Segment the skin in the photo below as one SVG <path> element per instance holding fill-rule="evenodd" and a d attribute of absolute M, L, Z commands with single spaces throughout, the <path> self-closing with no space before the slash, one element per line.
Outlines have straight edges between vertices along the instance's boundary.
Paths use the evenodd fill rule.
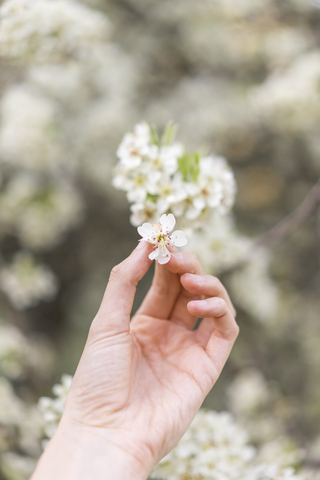
<path fill-rule="evenodd" d="M 152 469 L 177 443 L 187 429 L 206 396 L 218 378 L 231 350 L 239 331 L 235 318 L 235 311 L 225 289 L 217 278 L 202 274 L 200 264 L 196 256 L 189 252 L 174 252 L 166 265 L 156 265 L 153 283 L 139 310 L 130 322 L 130 315 L 138 281 L 144 276 L 152 263 L 148 257 L 153 247 L 143 240 L 127 259 L 113 269 L 101 306 L 94 320 L 67 399 L 63 416 L 57 431 L 40 459 L 32 480 L 128 480 L 145 480 Z M 197 317 L 204 318 L 199 328 L 193 331 Z"/>

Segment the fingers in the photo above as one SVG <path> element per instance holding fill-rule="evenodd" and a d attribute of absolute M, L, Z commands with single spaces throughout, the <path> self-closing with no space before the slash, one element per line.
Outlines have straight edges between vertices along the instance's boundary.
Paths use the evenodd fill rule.
<path fill-rule="evenodd" d="M 188 303 L 193 299 L 199 299 L 201 295 L 197 292 L 194 294 L 185 289 L 183 284 L 180 281 L 180 293 L 176 300 L 176 301 L 171 313 L 170 318 L 172 322 L 182 324 L 192 330 L 197 319 L 187 308 Z M 180 276 L 188 272 L 195 274 L 199 274 L 202 272 L 201 265 L 196 255 L 190 252 L 180 252 L 178 253 L 173 253 L 167 267 L 172 272 L 176 272 Z"/>
<path fill-rule="evenodd" d="M 178 275 L 169 271 L 166 265 L 161 265 L 156 261 L 155 268 L 155 272 L 152 285 L 149 291 L 137 313 L 163 319 L 168 319 L 178 296 L 181 288 L 180 280 Z"/>
<path fill-rule="evenodd" d="M 187 292 L 182 286 L 180 282 L 180 276 L 186 272 L 201 273 L 201 268 L 200 263 L 195 255 L 189 252 L 179 252 L 172 252 L 170 261 L 165 265 L 160 265 L 156 262 L 154 279 L 151 287 L 146 297 L 137 313 L 164 319 L 173 318 L 180 322 L 190 322 L 191 316 L 194 323 L 194 319 L 187 310 L 186 306 L 189 300 L 197 297 Z M 190 320 L 185 318 L 190 316 Z"/>
<path fill-rule="evenodd" d="M 207 297 L 219 297 L 223 298 L 228 305 L 234 317 L 236 317 L 236 312 L 233 306 L 229 296 L 225 288 L 219 280 L 219 279 L 213 276 L 209 275 L 193 275 L 189 273 L 185 273 L 181 278 L 181 282 L 184 287 L 188 291 L 192 294 L 197 294 L 203 295 Z"/>
<path fill-rule="evenodd" d="M 107 287 L 98 313 L 92 324 L 91 330 L 104 330 L 107 336 L 129 331 L 130 327 L 130 316 L 134 299 L 137 284 L 146 273 L 152 262 L 148 257 L 152 249 L 151 245 L 144 241 L 139 243 L 138 247 L 132 252 L 130 256 L 121 263 L 112 269 Z"/>
<path fill-rule="evenodd" d="M 189 302 L 188 307 L 189 311 L 196 316 L 204 318 L 204 325 L 200 325 L 198 337 L 201 336 L 205 346 L 205 350 L 215 367 L 218 373 L 220 373 L 228 357 L 239 332 L 239 328 L 235 320 L 229 305 L 222 297 L 212 297 L 204 300 L 194 301 Z M 210 318 L 213 323 L 210 325 Z"/>

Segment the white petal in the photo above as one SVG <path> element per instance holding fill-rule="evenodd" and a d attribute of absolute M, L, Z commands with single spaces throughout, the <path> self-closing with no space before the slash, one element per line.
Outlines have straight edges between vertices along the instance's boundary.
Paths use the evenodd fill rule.
<path fill-rule="evenodd" d="M 174 227 L 176 222 L 175 218 L 173 214 L 170 214 L 168 215 L 165 214 L 161 216 L 160 221 L 161 226 L 165 228 L 167 232 L 170 232 Z"/>
<path fill-rule="evenodd" d="M 137 189 L 134 189 L 127 192 L 127 198 L 130 203 L 139 202 L 137 203 L 143 202 L 145 201 L 147 194 L 145 189 L 141 188 Z"/>
<path fill-rule="evenodd" d="M 205 208 L 206 204 L 206 203 L 203 197 L 197 197 L 193 199 L 193 207 L 197 210 L 201 211 Z"/>
<path fill-rule="evenodd" d="M 166 253 L 167 252 L 164 256 L 164 254 L 159 255 L 159 258 L 158 256 L 157 260 L 159 264 L 164 264 L 168 263 L 171 257 L 171 256 L 170 252 L 166 249 Z"/>
<path fill-rule="evenodd" d="M 173 232 L 172 236 L 171 234 L 171 239 L 173 244 L 178 247 L 181 247 L 187 244 L 188 240 L 187 240 L 185 232 L 180 230 L 176 230 L 178 231 Z"/>
<path fill-rule="evenodd" d="M 143 225 L 138 227 L 138 233 L 145 239 L 147 239 L 151 237 L 155 232 L 154 228 L 153 228 L 152 224 L 148 223 L 144 223 Z"/>
<path fill-rule="evenodd" d="M 157 249 L 156 249 L 149 254 L 149 259 L 152 260 L 157 259 L 160 253 L 160 251 L 158 247 Z"/>
<path fill-rule="evenodd" d="M 166 200 L 167 199 L 159 198 L 157 201 L 157 205 L 158 213 L 162 215 L 165 211 L 167 211 L 170 205 L 169 204 Z"/>
<path fill-rule="evenodd" d="M 199 194 L 199 186 L 197 184 L 193 183 L 189 182 L 191 183 L 185 183 L 184 187 L 185 187 L 186 190 L 188 195 L 191 196 L 195 196 Z"/>

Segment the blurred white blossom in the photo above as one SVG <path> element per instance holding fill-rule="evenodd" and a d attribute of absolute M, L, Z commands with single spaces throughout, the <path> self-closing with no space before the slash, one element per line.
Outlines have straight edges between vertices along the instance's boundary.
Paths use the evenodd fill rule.
<path fill-rule="evenodd" d="M 0 112 L 2 119 L 2 123 L 0 131 L 0 153 L 2 161 L 6 161 L 23 168 L 47 170 L 55 169 L 56 165 L 61 160 L 61 152 L 59 148 L 59 137 L 58 124 L 59 118 L 55 103 L 48 98 L 33 90 L 29 85 L 25 84 L 8 89 L 2 99 L 0 108 Z"/>
<path fill-rule="evenodd" d="M 53 183 L 44 183 L 38 178 L 29 173 L 27 174 L 21 173 L 12 177 L 0 196 L 0 224 L 6 225 L 7 229 L 17 234 L 25 246 L 34 249 L 45 249 L 57 245 L 68 231 L 78 225 L 83 217 L 83 203 L 81 197 L 75 188 L 66 182 L 60 180 Z"/>
<path fill-rule="evenodd" d="M 252 95 L 252 101 L 257 111 L 264 117 L 272 122 L 280 131 L 294 133 L 298 131 L 307 132 L 320 118 L 320 97 L 319 92 L 320 70 L 320 55 L 318 51 L 313 51 L 301 56 L 287 69 L 281 72 L 276 71 L 266 79 L 266 81 L 254 89 Z"/>
<path fill-rule="evenodd" d="M 183 478 L 190 480 L 243 480 L 259 480 L 266 478 L 273 480 L 292 479 L 299 480 L 292 468 L 285 468 L 275 463 L 270 455 L 267 464 L 258 461 L 256 457 L 256 449 L 248 444 L 249 438 L 245 431 L 235 423 L 231 415 L 224 412 L 220 413 L 211 411 L 200 410 L 186 433 L 175 448 L 164 458 L 160 462 L 153 471 L 150 478 L 168 480 L 179 480 Z"/>
<path fill-rule="evenodd" d="M 3 267 L 0 276 L 0 288 L 8 297 L 16 309 L 21 310 L 38 304 L 42 300 L 51 300 L 57 292 L 58 284 L 56 277 L 47 266 L 37 264 L 31 254 L 24 252 L 19 252 L 15 257 L 11 265 Z"/>
<path fill-rule="evenodd" d="M 28 480 L 33 472 L 35 468 L 37 461 L 35 458 L 24 456 L 11 452 L 7 452 L 1 455 L 1 470 L 7 480 Z"/>
<path fill-rule="evenodd" d="M 260 250 L 253 253 L 251 259 L 244 267 L 237 271 L 235 271 L 229 281 L 229 285 L 231 289 L 233 297 L 237 304 L 252 316 L 262 321 L 268 321 L 274 319 L 278 311 L 280 298 L 280 292 L 278 287 L 274 281 L 270 278 L 269 270 L 270 254 L 265 250 Z"/>
<path fill-rule="evenodd" d="M 195 253 L 206 271 L 215 274 L 227 270 L 242 264 L 242 262 L 247 262 L 250 258 L 249 254 L 252 248 L 252 240 L 248 237 L 243 236 L 236 228 L 230 216 L 213 216 L 209 224 L 191 236 L 188 248 Z"/>
<path fill-rule="evenodd" d="M 105 40 L 109 29 L 109 23 L 104 15 L 85 6 L 75 1 L 69 0 L 6 0 L 0 8 L 0 19 L 1 23 L 0 38 L 0 54 L 10 57 L 41 62 L 56 61 L 65 58 L 75 58 L 79 59 L 86 58 L 95 42 Z"/>
<path fill-rule="evenodd" d="M 65 403 L 67 395 L 71 385 L 73 377 L 69 375 L 63 374 L 61 379 L 61 383 L 53 385 L 52 391 L 55 397 L 52 399 L 48 397 L 41 397 L 38 403 L 38 407 L 43 417 L 44 426 L 44 430 L 45 436 L 49 439 L 52 437 L 57 428 L 63 413 Z M 45 446 L 46 442 L 42 445 Z"/>
<path fill-rule="evenodd" d="M 244 369 L 228 387 L 228 401 L 232 412 L 236 414 L 245 414 L 249 412 L 258 411 L 266 405 L 270 400 L 271 395 L 270 394 L 269 387 L 262 374 L 259 370 L 253 369 Z"/>

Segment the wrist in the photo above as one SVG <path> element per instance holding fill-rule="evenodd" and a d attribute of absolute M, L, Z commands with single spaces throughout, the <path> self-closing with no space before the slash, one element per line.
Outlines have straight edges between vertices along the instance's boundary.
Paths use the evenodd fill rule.
<path fill-rule="evenodd" d="M 106 429 L 90 427 L 90 428 L 68 423 L 62 420 L 57 430 L 40 459 L 33 476 L 31 480 L 54 480 L 58 478 L 62 480 L 87 480 L 91 479 L 100 480 L 146 480 L 155 463 L 150 452 L 140 447 L 134 440 L 127 438 L 125 434 L 120 435 Z"/>

